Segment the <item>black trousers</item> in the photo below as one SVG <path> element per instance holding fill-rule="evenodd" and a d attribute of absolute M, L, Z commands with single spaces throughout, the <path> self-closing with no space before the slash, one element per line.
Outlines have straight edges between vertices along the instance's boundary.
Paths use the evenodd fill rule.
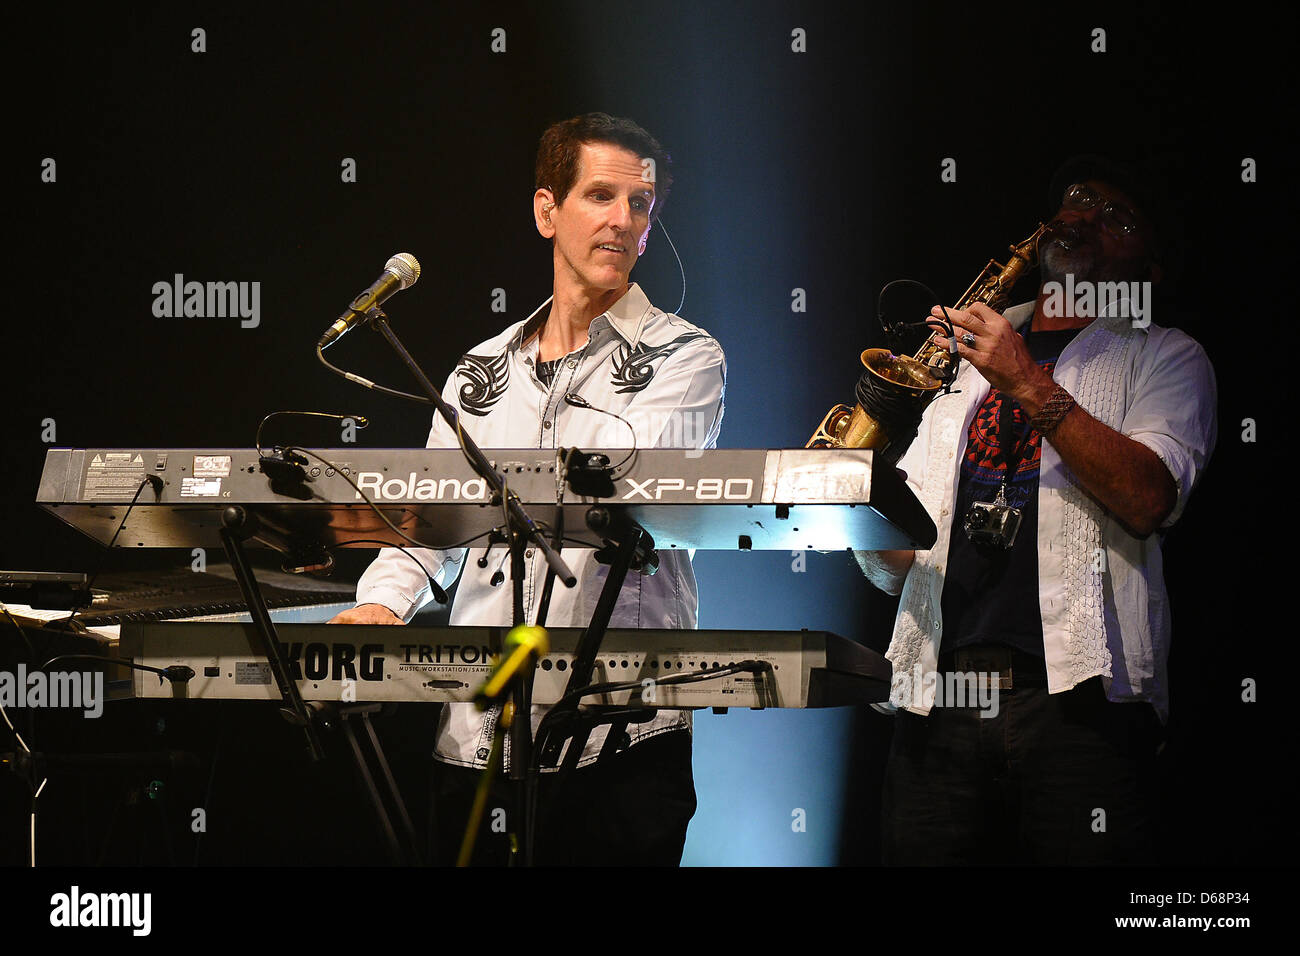
<path fill-rule="evenodd" d="M 883 860 L 888 865 L 1020 864 L 1117 865 L 1155 863 L 1155 754 L 1163 735 L 1157 715 L 1148 703 L 1109 703 L 1098 676 L 1060 694 L 1049 695 L 1045 687 L 1025 687 L 999 693 L 997 716 L 984 718 L 977 707 L 934 707 L 926 717 L 898 711 L 882 798 Z"/>
<path fill-rule="evenodd" d="M 567 774 L 548 772 L 540 776 L 535 843 L 535 864 L 546 866 L 675 866 L 680 863 L 688 824 L 697 806 L 691 766 L 691 734 L 686 731 L 670 731 L 645 740 L 622 752 Z M 455 864 L 481 772 L 434 761 L 432 820 L 430 831 L 434 844 L 428 857 L 439 866 Z M 505 866 L 510 859 L 509 831 L 513 830 L 515 803 L 512 785 L 504 776 L 496 776 L 478 833 L 472 864 L 478 866 Z"/>

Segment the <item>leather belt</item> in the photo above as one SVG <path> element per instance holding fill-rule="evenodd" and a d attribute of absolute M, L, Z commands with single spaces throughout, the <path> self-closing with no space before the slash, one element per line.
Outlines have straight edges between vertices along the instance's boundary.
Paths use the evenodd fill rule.
<path fill-rule="evenodd" d="M 981 643 L 960 647 L 939 657 L 940 672 L 949 673 L 974 674 L 978 686 L 984 688 L 996 688 L 1000 691 L 1012 690 L 1018 687 L 1048 687 L 1044 661 L 1009 645 Z M 991 678 L 997 673 L 996 682 Z"/>

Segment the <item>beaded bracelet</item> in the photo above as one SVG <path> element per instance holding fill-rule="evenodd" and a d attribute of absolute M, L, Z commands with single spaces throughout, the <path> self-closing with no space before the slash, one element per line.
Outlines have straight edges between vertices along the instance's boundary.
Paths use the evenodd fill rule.
<path fill-rule="evenodd" d="M 1058 384 L 1040 410 L 1030 421 L 1031 426 L 1045 436 L 1049 436 L 1060 424 L 1072 409 L 1076 406 L 1076 402 L 1066 389 Z"/>

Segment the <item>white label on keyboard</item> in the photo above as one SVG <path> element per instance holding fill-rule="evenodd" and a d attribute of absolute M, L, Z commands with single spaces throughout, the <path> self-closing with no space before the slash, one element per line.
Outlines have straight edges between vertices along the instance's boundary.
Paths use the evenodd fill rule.
<path fill-rule="evenodd" d="M 231 472 L 232 458 L 227 456 L 204 455 L 206 456 L 195 456 L 193 461 L 192 474 L 196 477 L 228 477 Z"/>
<path fill-rule="evenodd" d="M 270 662 L 235 662 L 235 685 L 270 685 L 272 681 Z"/>
<path fill-rule="evenodd" d="M 85 500 L 129 500 L 144 481 L 145 468 L 142 453 L 120 452 L 96 452 L 89 463 L 85 475 L 83 494 Z"/>
<path fill-rule="evenodd" d="M 220 495 L 221 489 L 221 478 L 199 478 L 187 477 L 182 479 L 181 497 L 215 497 Z"/>

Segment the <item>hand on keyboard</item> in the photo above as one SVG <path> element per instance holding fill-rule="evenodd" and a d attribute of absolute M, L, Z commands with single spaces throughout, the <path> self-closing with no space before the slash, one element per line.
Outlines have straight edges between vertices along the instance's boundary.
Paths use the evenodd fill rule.
<path fill-rule="evenodd" d="M 385 625 L 404 625 L 403 620 L 395 615 L 388 607 L 378 604 L 364 604 L 340 613 L 330 620 L 330 624 L 362 624 Z"/>

